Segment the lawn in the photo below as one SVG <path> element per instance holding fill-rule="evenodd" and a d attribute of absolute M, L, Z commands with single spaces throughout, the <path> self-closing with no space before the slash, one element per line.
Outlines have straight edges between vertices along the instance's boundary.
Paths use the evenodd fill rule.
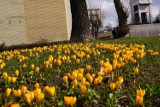
<path fill-rule="evenodd" d="M 36 47 L 32 49 L 23 49 L 19 50 L 5 51 L 0 53 L 0 104 L 3 107 L 24 107 L 28 106 L 39 107 L 49 107 L 53 106 L 58 107 L 68 106 L 81 107 L 128 107 L 140 106 L 153 107 L 160 107 L 160 54 L 159 56 L 160 48 L 160 36 L 155 36 L 153 37 L 130 37 L 112 40 L 104 41 L 93 41 L 85 43 L 78 43 L 51 45 L 53 46 Z"/>

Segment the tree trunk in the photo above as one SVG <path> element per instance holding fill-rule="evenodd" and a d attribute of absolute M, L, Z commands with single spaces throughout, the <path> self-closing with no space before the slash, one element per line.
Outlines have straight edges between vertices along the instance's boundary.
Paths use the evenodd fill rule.
<path fill-rule="evenodd" d="M 84 41 L 84 38 L 85 40 L 88 35 L 89 37 L 90 32 L 90 21 L 89 21 L 87 8 L 85 0 L 70 0 L 71 5 L 72 19 L 72 28 L 71 37 L 71 41 Z"/>
<path fill-rule="evenodd" d="M 118 25 L 116 29 L 116 30 L 118 34 L 117 35 L 118 39 L 119 37 L 123 37 L 127 34 L 129 33 L 129 25 L 127 23 L 128 15 L 128 11 L 126 7 L 124 7 L 123 2 L 122 4 L 121 0 L 114 0 L 115 7 L 118 17 Z"/>

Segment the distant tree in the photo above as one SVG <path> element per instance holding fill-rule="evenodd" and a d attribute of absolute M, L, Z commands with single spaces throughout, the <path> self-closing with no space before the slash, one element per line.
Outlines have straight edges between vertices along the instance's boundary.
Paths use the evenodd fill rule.
<path fill-rule="evenodd" d="M 104 16 L 103 12 L 101 8 L 101 0 L 99 0 L 97 5 L 92 5 L 93 0 L 85 0 L 87 1 L 87 5 L 88 9 L 89 17 L 91 25 L 91 31 L 92 35 L 96 38 L 94 39 L 98 39 L 99 28 L 103 26 L 102 23 L 103 19 L 104 21 L 105 15 Z"/>
<path fill-rule="evenodd" d="M 114 0 L 114 3 L 115 7 L 118 17 L 118 25 L 115 30 L 116 30 L 117 34 L 116 38 L 118 38 L 126 36 L 126 34 L 130 33 L 129 32 L 129 25 L 127 24 L 127 20 L 129 16 L 128 13 L 128 9 L 126 8 L 121 0 Z"/>
<path fill-rule="evenodd" d="M 112 25 L 109 23 L 105 26 L 105 27 L 107 31 L 112 31 L 113 29 Z"/>
<path fill-rule="evenodd" d="M 160 12 L 156 17 L 154 21 L 152 22 L 155 23 L 160 23 Z"/>
<path fill-rule="evenodd" d="M 72 17 L 72 28 L 71 37 L 71 41 L 83 41 L 87 38 L 86 37 L 90 35 L 90 22 L 88 17 L 88 13 L 87 9 L 86 2 L 85 0 L 70 0 L 71 7 Z"/>
<path fill-rule="evenodd" d="M 92 35 L 94 35 L 97 40 L 98 38 L 98 33 L 99 29 L 102 25 L 102 22 L 100 18 L 100 9 L 89 9 L 90 13 L 90 15 L 89 13 L 91 26 Z M 98 13 L 98 11 L 99 11 L 99 12 Z"/>

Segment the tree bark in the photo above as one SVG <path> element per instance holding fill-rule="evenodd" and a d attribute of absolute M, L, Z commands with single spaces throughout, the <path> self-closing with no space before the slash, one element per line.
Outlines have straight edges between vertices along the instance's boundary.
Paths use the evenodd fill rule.
<path fill-rule="evenodd" d="M 129 33 L 129 25 L 127 23 L 128 15 L 128 11 L 126 7 L 124 7 L 123 2 L 122 4 L 121 0 L 114 0 L 115 7 L 118 17 L 118 25 L 116 29 L 116 30 L 118 34 L 117 35 L 118 39 L 119 37 L 123 37 L 127 34 Z"/>
<path fill-rule="evenodd" d="M 71 7 L 72 17 L 72 26 L 71 39 L 69 40 L 74 41 L 85 41 L 83 40 L 87 38 L 86 37 L 90 35 L 90 22 L 88 17 L 88 13 L 87 9 L 86 2 L 85 0 L 70 0 Z"/>

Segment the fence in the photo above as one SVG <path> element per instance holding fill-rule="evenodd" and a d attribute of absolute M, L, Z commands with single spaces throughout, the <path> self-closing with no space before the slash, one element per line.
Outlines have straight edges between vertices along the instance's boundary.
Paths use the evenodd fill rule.
<path fill-rule="evenodd" d="M 159 35 L 160 37 L 160 24 L 144 24 L 142 25 L 130 25 L 130 36 L 158 36 Z"/>

